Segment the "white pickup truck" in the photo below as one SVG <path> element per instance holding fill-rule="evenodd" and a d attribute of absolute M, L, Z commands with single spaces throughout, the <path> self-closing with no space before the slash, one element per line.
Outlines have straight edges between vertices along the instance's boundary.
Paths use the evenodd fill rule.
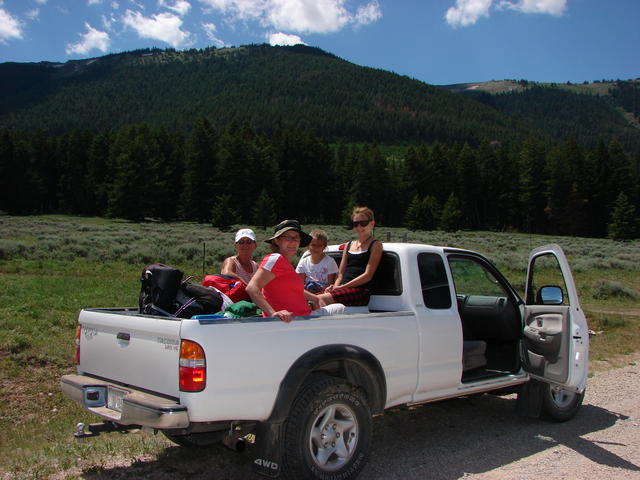
<path fill-rule="evenodd" d="M 270 477 L 333 479 L 355 478 L 366 464 L 372 438 L 373 417 L 391 407 L 417 404 L 487 392 L 518 392 L 517 409 L 525 415 L 563 421 L 572 418 L 580 407 L 586 386 L 589 342 L 587 325 L 565 255 L 557 244 L 534 249 L 530 256 L 524 301 L 487 258 L 467 250 L 415 244 L 385 243 L 383 256 L 374 280 L 370 305 L 332 317 L 297 317 L 289 324 L 273 318 L 179 318 L 143 315 L 135 309 L 85 309 L 80 312 L 76 351 L 77 373 L 61 377 L 62 392 L 104 420 L 88 427 L 78 424 L 76 437 L 93 436 L 105 431 L 140 428 L 162 431 L 168 438 L 183 446 L 205 445 L 219 439 L 236 446 L 251 432 L 256 443 L 253 470 Z M 332 246 L 328 253 L 339 260 L 340 250 Z"/>

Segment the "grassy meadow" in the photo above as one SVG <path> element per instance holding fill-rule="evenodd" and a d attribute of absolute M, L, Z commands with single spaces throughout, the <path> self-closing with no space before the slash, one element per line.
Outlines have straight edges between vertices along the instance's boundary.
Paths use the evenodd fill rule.
<path fill-rule="evenodd" d="M 223 258 L 233 253 L 233 232 L 222 232 L 208 225 L 189 223 L 130 223 L 125 221 L 61 216 L 16 217 L 0 216 L 0 394 L 2 402 L 0 416 L 0 479 L 41 479 L 61 471 L 68 473 L 55 478 L 73 478 L 108 467 L 111 457 L 124 457 L 135 461 L 166 456 L 171 444 L 161 436 L 141 435 L 108 435 L 77 445 L 72 437 L 74 425 L 81 420 L 87 423 L 98 421 L 62 397 L 57 383 L 61 374 L 73 372 L 73 342 L 77 311 L 84 307 L 133 306 L 137 304 L 140 271 L 148 264 L 159 262 L 178 267 L 197 281 L 205 274 L 218 272 Z M 522 293 L 528 252 L 534 247 L 548 243 L 560 243 L 569 257 L 580 297 L 592 330 L 599 333 L 592 337 L 592 367 L 601 368 L 618 365 L 640 346 L 640 241 L 620 243 L 610 240 L 483 232 L 416 232 L 378 227 L 375 235 L 383 240 L 418 242 L 472 249 L 487 255 Z M 326 226 L 332 244 L 350 239 L 351 231 L 341 226 Z M 267 245 L 262 240 L 272 232 L 254 228 L 259 238 L 256 260 L 268 252 Z M 317 225 L 304 225 L 307 232 Z"/>

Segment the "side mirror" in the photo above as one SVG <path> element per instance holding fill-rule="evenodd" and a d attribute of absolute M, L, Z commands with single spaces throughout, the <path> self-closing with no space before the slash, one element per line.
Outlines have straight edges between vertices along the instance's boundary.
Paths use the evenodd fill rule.
<path fill-rule="evenodd" d="M 544 286 L 539 289 L 537 294 L 536 303 L 540 305 L 561 305 L 564 303 L 563 292 L 561 288 L 557 286 Z"/>

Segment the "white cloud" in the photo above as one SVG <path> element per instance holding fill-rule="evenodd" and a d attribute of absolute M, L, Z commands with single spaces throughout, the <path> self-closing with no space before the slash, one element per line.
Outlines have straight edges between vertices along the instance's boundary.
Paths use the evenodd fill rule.
<path fill-rule="evenodd" d="M 454 27 L 462 27 L 475 24 L 482 17 L 488 17 L 492 8 L 500 10 L 513 10 L 528 14 L 549 14 L 557 16 L 561 16 L 565 11 L 567 6 L 567 0 L 456 0 L 455 6 L 449 8 L 445 14 L 445 18 L 448 24 Z"/>
<path fill-rule="evenodd" d="M 166 8 L 173 11 L 181 16 L 183 16 L 187 14 L 191 7 L 191 5 L 188 1 L 184 0 L 176 0 L 173 5 L 168 4 L 166 0 L 159 0 L 158 5 Z"/>
<path fill-rule="evenodd" d="M 119 3 L 115 1 L 111 2 L 111 5 L 112 9 L 117 10 L 119 7 Z"/>
<path fill-rule="evenodd" d="M 4 9 L 0 8 L 0 43 L 6 43 L 10 39 L 22 39 L 22 32 L 23 24 L 17 19 L 10 14 Z"/>
<path fill-rule="evenodd" d="M 567 0 L 515 0 L 517 1 L 502 0 L 498 7 L 511 9 L 526 13 L 549 14 L 556 16 L 560 16 L 565 12 L 567 5 Z"/>
<path fill-rule="evenodd" d="M 34 20 L 38 18 L 40 13 L 40 9 L 38 8 L 34 8 L 34 9 L 26 11 L 24 16 L 30 20 Z"/>
<path fill-rule="evenodd" d="M 296 32 L 315 33 L 325 33 L 338 31 L 351 21 L 349 14 L 340 1 L 330 0 L 272 0 L 270 9 L 266 14 L 266 23 L 280 30 L 287 30 Z"/>
<path fill-rule="evenodd" d="M 48 0 L 36 0 L 36 3 L 41 4 L 39 5 L 43 5 L 46 4 Z"/>
<path fill-rule="evenodd" d="M 104 53 L 108 51 L 110 44 L 110 39 L 108 33 L 95 29 L 85 22 L 86 33 L 82 34 L 82 37 L 80 41 L 74 44 L 68 44 L 65 51 L 68 55 L 75 54 L 84 55 L 88 54 L 91 50 L 96 49 Z"/>
<path fill-rule="evenodd" d="M 112 27 L 115 22 L 116 24 L 118 20 L 112 15 L 114 14 L 110 14 L 109 18 L 105 15 L 101 15 L 102 24 L 106 31 L 112 31 Z"/>
<path fill-rule="evenodd" d="M 135 0 L 129 0 L 131 4 L 132 4 L 137 8 L 141 10 L 145 10 L 145 6 L 141 3 Z"/>
<path fill-rule="evenodd" d="M 146 17 L 139 13 L 127 9 L 122 18 L 124 25 L 130 27 L 136 31 L 140 37 L 154 39 L 162 41 L 176 48 L 192 45 L 191 34 L 180 29 L 183 22 L 179 16 L 166 12 L 156 14 Z"/>
<path fill-rule="evenodd" d="M 88 5 L 96 5 L 101 4 L 103 0 L 88 0 Z"/>
<path fill-rule="evenodd" d="M 268 33 L 266 36 L 268 41 L 270 45 L 274 46 L 279 45 L 283 46 L 300 44 L 307 45 L 299 36 L 291 34 L 287 34 L 280 32 L 275 33 Z"/>
<path fill-rule="evenodd" d="M 263 15 L 271 1 L 272 0 L 199 0 L 203 3 L 225 14 L 230 16 L 235 20 L 244 20 L 257 19 Z"/>
<path fill-rule="evenodd" d="M 203 3 L 227 16 L 230 21 L 246 21 L 250 20 L 259 21 L 263 26 L 272 28 L 300 33 L 328 33 L 337 31 L 351 24 L 359 25 L 371 23 L 380 19 L 382 15 L 378 1 L 374 0 L 358 7 L 355 14 L 345 6 L 347 0 L 199 0 Z"/>
<path fill-rule="evenodd" d="M 212 23 L 202 23 L 201 25 L 206 34 L 207 38 L 217 47 L 220 48 L 226 46 L 225 42 L 216 36 L 217 32 L 217 27 Z"/>
<path fill-rule="evenodd" d="M 379 5 L 377 1 L 375 1 L 363 6 L 359 7 L 356 13 L 355 17 L 355 21 L 357 24 L 364 25 L 376 22 L 378 20 L 382 17 L 382 13 Z"/>
<path fill-rule="evenodd" d="M 474 24 L 483 16 L 489 16 L 489 11 L 493 0 L 456 0 L 455 6 L 448 9 L 446 13 L 445 18 L 448 24 L 454 27 L 466 26 Z"/>

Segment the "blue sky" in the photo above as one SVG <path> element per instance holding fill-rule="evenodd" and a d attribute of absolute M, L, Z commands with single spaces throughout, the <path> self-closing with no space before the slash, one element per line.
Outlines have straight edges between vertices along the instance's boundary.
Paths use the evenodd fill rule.
<path fill-rule="evenodd" d="M 627 79 L 640 77 L 640 0 L 0 0 L 0 62 L 65 61 L 148 47 L 185 49 L 212 46 L 221 47 L 254 43 L 288 44 L 303 43 L 321 48 L 355 64 L 388 70 L 436 85 L 506 79 L 523 79 L 546 82 L 579 82 L 606 79 Z"/>

